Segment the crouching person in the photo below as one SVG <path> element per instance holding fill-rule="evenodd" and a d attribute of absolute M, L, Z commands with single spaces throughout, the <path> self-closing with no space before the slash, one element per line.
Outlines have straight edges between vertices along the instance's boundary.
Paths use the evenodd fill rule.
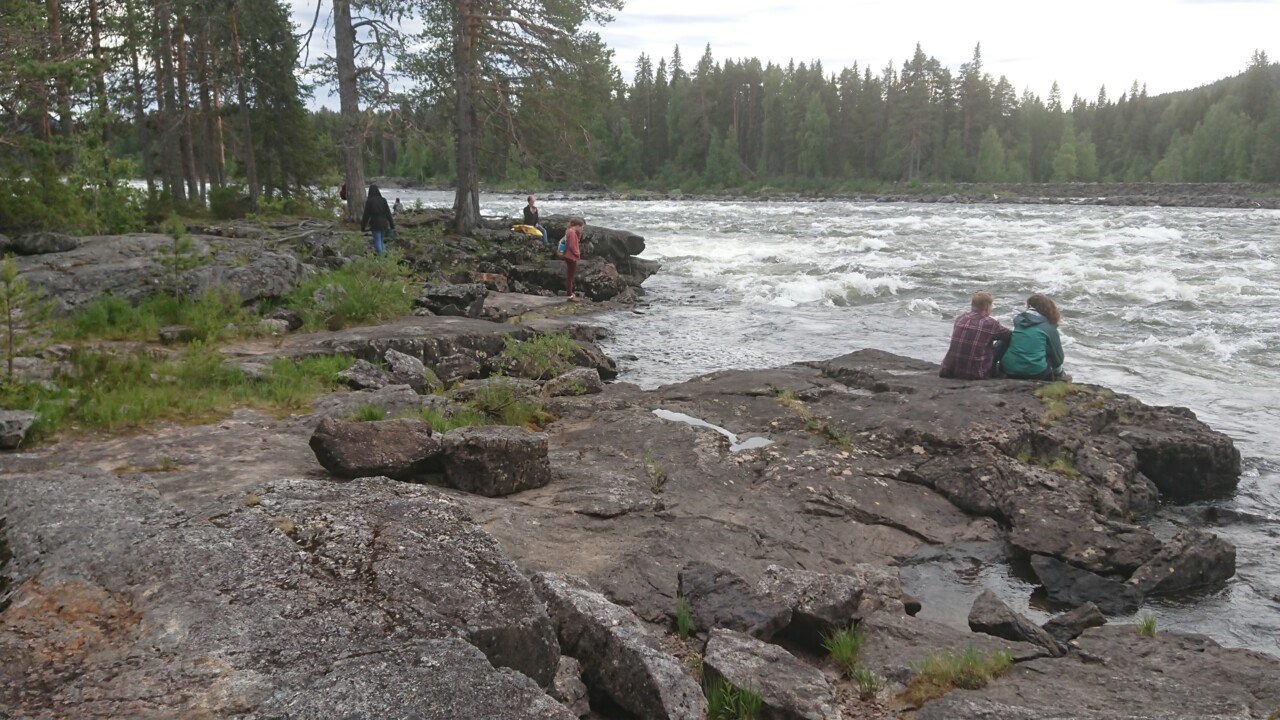
<path fill-rule="evenodd" d="M 940 376 L 944 378 L 969 379 L 984 379 L 994 376 L 996 366 L 1012 332 L 990 316 L 994 300 L 990 293 L 982 291 L 973 294 L 971 300 L 971 310 L 958 316 L 954 322 L 950 345 L 941 365 Z"/>

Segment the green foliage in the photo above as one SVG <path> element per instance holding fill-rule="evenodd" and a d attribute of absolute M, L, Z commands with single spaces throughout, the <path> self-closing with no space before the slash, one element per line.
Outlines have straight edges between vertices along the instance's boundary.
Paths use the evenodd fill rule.
<path fill-rule="evenodd" d="M 385 417 L 385 411 L 380 407 L 375 405 L 367 404 L 361 406 L 348 416 L 346 420 L 357 422 L 370 422 L 383 420 Z"/>
<path fill-rule="evenodd" d="M 692 626 L 691 615 L 691 609 L 687 599 L 680 597 L 677 601 L 675 615 L 676 628 L 678 635 L 682 638 L 686 638 L 690 635 Z"/>
<path fill-rule="evenodd" d="M 177 297 L 182 287 L 185 273 L 203 264 L 204 260 L 196 249 L 193 242 L 181 220 L 175 216 L 171 216 L 168 222 L 171 243 L 157 248 L 158 262 L 164 270 L 162 286 L 165 292 L 171 296 Z"/>
<path fill-rule="evenodd" d="M 970 646 L 961 651 L 946 651 L 939 653 L 929 653 L 923 661 L 911 664 L 915 675 L 901 695 L 903 701 L 919 707 L 929 700 L 938 698 L 954 689 L 981 689 L 992 679 L 1001 675 L 1012 666 L 1012 656 L 1006 650 L 988 654 Z"/>
<path fill-rule="evenodd" d="M 879 691 L 880 687 L 880 679 L 873 671 L 865 667 L 860 666 L 853 669 L 852 678 L 858 686 L 860 699 L 865 700 L 873 699 Z"/>
<path fill-rule="evenodd" d="M 247 189 L 239 185 L 225 185 L 220 187 L 211 187 L 207 193 L 210 215 L 217 220 L 227 220 L 244 218 L 253 208 L 247 200 Z"/>
<path fill-rule="evenodd" d="M 44 299 L 42 291 L 38 288 L 32 288 L 26 279 L 19 275 L 16 260 L 10 255 L 0 260 L 0 329 L 6 366 L 6 383 L 12 383 L 14 378 L 14 361 L 17 356 L 37 351 L 42 346 L 41 337 L 47 330 L 47 322 L 53 305 Z"/>
<path fill-rule="evenodd" d="M 290 293 L 285 304 L 303 316 L 305 329 L 312 331 L 325 328 L 334 330 L 366 323 L 371 323 L 408 314 L 412 307 L 413 300 L 411 270 L 400 263 L 400 253 L 390 249 L 385 255 L 362 257 L 339 269 L 313 276 L 301 283 Z"/>
<path fill-rule="evenodd" d="M 276 359 L 261 379 L 249 379 L 238 369 L 227 365 L 219 352 L 194 342 L 182 358 L 161 361 L 145 355 L 122 357 L 85 349 L 74 350 L 68 359 L 68 368 L 58 373 L 49 385 L 18 385 L 4 390 L 0 398 L 7 407 L 33 410 L 40 416 L 32 433 L 43 438 L 61 431 L 118 431 L 149 426 L 159 421 L 200 422 L 215 420 L 237 406 L 251 406 L 279 412 L 305 409 L 314 396 L 340 388 L 336 375 L 351 365 L 354 359 L 344 356 L 325 356 L 298 360 Z"/>
<path fill-rule="evenodd" d="M 1087 387 L 1068 382 L 1058 381 L 1041 387 L 1035 391 L 1035 396 L 1043 401 L 1064 400 L 1073 395 L 1090 393 L 1092 391 Z"/>
<path fill-rule="evenodd" d="M 759 717 L 763 703 L 761 696 L 752 690 L 737 688 L 717 676 L 709 680 L 704 686 L 704 694 L 707 700 L 707 720 L 753 720 Z"/>
<path fill-rule="evenodd" d="M 1143 637 L 1152 638 L 1156 637 L 1157 633 L 1157 616 L 1150 614 L 1146 614 L 1139 618 L 1135 628 L 1138 635 Z"/>
<path fill-rule="evenodd" d="M 573 368 L 573 360 L 579 351 L 577 343 L 566 333 L 546 333 L 537 335 L 527 340 L 519 340 L 510 335 L 504 336 L 504 348 L 498 357 L 502 362 L 502 366 L 511 370 L 517 375 L 534 379 L 545 380 L 559 375 Z"/>
<path fill-rule="evenodd" d="M 420 417 L 431 425 L 433 432 L 438 433 L 444 433 L 455 428 L 485 425 L 490 424 L 490 419 L 484 412 L 468 407 L 456 408 L 451 412 L 442 411 L 432 407 L 426 407 L 420 413 Z"/>
<path fill-rule="evenodd" d="M 468 405 L 492 419 L 499 424 L 525 427 L 532 430 L 538 430 L 552 419 L 538 403 L 524 396 L 519 389 L 511 384 L 498 379 L 480 386 Z"/>
<path fill-rule="evenodd" d="M 128 340 L 151 341 L 156 340 L 160 328 L 169 325 L 182 325 L 191 329 L 193 339 L 207 343 L 227 340 L 236 336 L 255 333 L 259 322 L 251 308 L 244 307 L 234 291 L 214 289 L 195 299 L 158 295 L 145 299 L 135 306 L 115 296 L 105 295 L 79 309 L 56 327 L 56 336 L 68 340 Z"/>
<path fill-rule="evenodd" d="M 1037 466 L 1073 479 L 1079 479 L 1080 475 L 1070 457 L 1063 455 L 1055 455 L 1049 456 L 1037 454 L 1028 449 L 1024 449 L 1017 454 L 1016 458 L 1023 463 Z"/>
<path fill-rule="evenodd" d="M 860 650 L 866 639 L 866 633 L 851 626 L 849 627 L 824 633 L 822 637 L 822 646 L 837 664 L 846 676 L 853 677 L 859 661 Z"/>

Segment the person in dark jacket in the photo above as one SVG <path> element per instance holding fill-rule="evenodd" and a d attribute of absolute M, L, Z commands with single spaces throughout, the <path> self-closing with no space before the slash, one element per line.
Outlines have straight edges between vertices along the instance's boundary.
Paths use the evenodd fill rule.
<path fill-rule="evenodd" d="M 543 243 L 545 248 L 550 249 L 550 243 L 549 236 L 546 230 L 540 223 L 539 212 L 533 195 L 529 195 L 527 199 L 527 204 L 523 209 L 523 224 L 534 227 L 541 233 Z"/>
<path fill-rule="evenodd" d="M 1017 379 L 1051 380 L 1062 375 L 1064 355 L 1057 327 L 1060 321 L 1060 312 L 1052 299 L 1042 294 L 1034 294 L 1027 300 L 1027 309 L 1014 318 L 1014 327 L 1009 346 L 1001 360 L 1001 367 L 1007 378 Z"/>
<path fill-rule="evenodd" d="M 975 380 L 991 377 L 1000 358 L 996 343 L 1005 344 L 1012 332 L 990 316 L 994 300 L 990 292 L 981 291 L 973 294 L 971 298 L 971 310 L 960 315 L 954 320 L 951 342 L 940 368 L 940 377 Z"/>
<path fill-rule="evenodd" d="M 376 185 L 370 185 L 361 222 L 361 231 L 372 230 L 375 252 L 379 255 L 385 254 L 383 239 L 385 233 L 393 233 L 395 225 L 392 212 L 387 202 Z"/>

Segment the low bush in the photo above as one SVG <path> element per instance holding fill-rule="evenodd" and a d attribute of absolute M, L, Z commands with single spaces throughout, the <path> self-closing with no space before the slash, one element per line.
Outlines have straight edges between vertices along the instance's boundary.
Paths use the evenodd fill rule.
<path fill-rule="evenodd" d="M 510 335 L 504 336 L 504 348 L 499 357 L 505 367 L 513 369 L 517 375 L 541 380 L 549 379 L 569 371 L 574 367 L 573 360 L 579 349 L 575 341 L 566 333 L 548 333 L 537 335 L 526 340 L 519 340 Z"/>
<path fill-rule="evenodd" d="M 251 335 L 258 332 L 258 317 L 252 308 L 242 306 L 237 294 L 230 290 L 214 289 L 195 299 L 158 295 L 144 299 L 135 306 L 115 296 L 105 295 L 84 306 L 56 325 L 55 334 L 62 340 L 124 340 L 155 341 L 161 328 L 169 325 L 182 325 L 191 329 L 193 339 L 207 344 L 229 340 L 242 335 Z"/>
<path fill-rule="evenodd" d="M 297 286 L 284 302 L 303 317 L 306 330 L 330 329 L 334 330 L 366 323 L 371 323 L 409 314 L 414 298 L 411 270 L 400 263 L 400 254 L 389 250 L 386 255 L 358 258 L 344 267 L 308 278 Z"/>
<path fill-rule="evenodd" d="M 948 651 L 940 653 L 931 653 L 921 662 L 911 664 L 915 675 L 901 695 L 901 700 L 918 707 L 928 701 L 942 696 L 954 689 L 981 689 L 992 679 L 1001 675 L 1012 666 L 1012 656 L 1006 650 L 989 654 L 970 647 L 958 652 Z"/>
<path fill-rule="evenodd" d="M 535 431 L 553 418 L 538 403 L 526 397 L 513 385 L 498 380 L 488 383 L 477 389 L 474 397 L 468 402 L 469 406 L 491 418 L 494 422 L 504 425 L 522 426 Z"/>

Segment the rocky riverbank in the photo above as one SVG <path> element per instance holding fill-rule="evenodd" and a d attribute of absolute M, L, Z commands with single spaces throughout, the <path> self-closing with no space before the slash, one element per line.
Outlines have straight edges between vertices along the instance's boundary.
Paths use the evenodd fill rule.
<path fill-rule="evenodd" d="M 498 227 L 422 252 L 434 265 L 474 248 L 484 260 L 457 261 L 420 292 L 422 314 L 378 325 L 244 340 L 222 347 L 228 363 L 253 376 L 277 361 L 343 353 L 361 360 L 341 375 L 352 390 L 316 397 L 309 410 L 281 416 L 244 408 L 215 423 L 161 426 L 139 435 L 78 438 L 0 455 L 0 707 L 10 717 L 157 717 L 702 718 L 709 708 L 703 687 L 718 682 L 757 696 L 768 717 L 824 718 L 1268 718 L 1280 709 L 1280 659 L 1191 636 L 1106 622 L 1161 594 L 1187 597 L 1218 587 L 1234 573 L 1234 547 L 1204 530 L 1156 533 L 1144 524 L 1158 504 L 1208 501 L 1234 492 L 1241 460 L 1231 441 L 1180 408 L 1159 408 L 1093 385 L 940 380 L 936 365 L 875 351 L 757 371 L 728 370 L 649 391 L 614 380 L 618 369 L 592 342 L 598 333 L 581 318 L 555 316 L 563 300 L 492 290 L 498 260 L 527 250 Z M 905 594 L 899 575 L 946 564 L 976 544 L 1003 547 L 1011 561 L 1029 564 L 1059 616 L 1041 628 L 976 588 L 966 625 L 924 619 L 939 597 Z M 508 401 L 537 403 L 546 414 L 536 433 L 516 426 L 433 430 L 422 411 L 444 415 L 497 387 Z M 550 332 L 573 338 L 561 368 L 501 355 L 508 335 L 528 340 Z M 856 673 L 827 654 L 823 640 L 853 626 L 861 640 Z M 274 239 L 259 248 L 302 247 L 292 259 L 316 267 L 328 255 L 314 237 Z M 957 678 L 940 680 L 930 658 L 973 658 Z M 40 272 L 94 275 L 77 262 L 44 255 Z M 599 244 L 599 261 L 617 267 L 603 248 L 631 257 L 641 238 Z M 144 287 L 144 280 L 103 273 L 117 288 Z"/>

